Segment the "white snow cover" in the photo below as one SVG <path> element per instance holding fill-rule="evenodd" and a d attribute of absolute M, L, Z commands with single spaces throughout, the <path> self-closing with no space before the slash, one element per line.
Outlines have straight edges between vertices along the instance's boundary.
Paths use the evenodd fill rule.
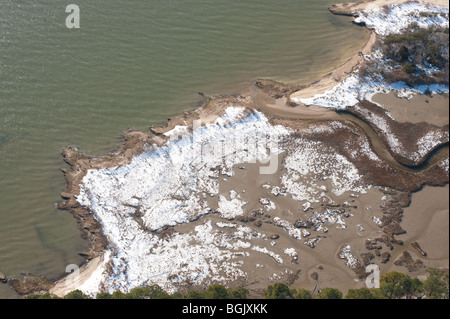
<path fill-rule="evenodd" d="M 252 250 L 260 252 L 268 255 L 273 258 L 276 262 L 281 264 L 283 263 L 283 259 L 279 255 L 272 251 L 270 251 L 265 247 L 263 247 L 257 246 L 256 245 L 252 247 Z"/>
<path fill-rule="evenodd" d="M 294 225 L 289 222 L 278 217 L 274 217 L 276 218 L 273 218 L 273 223 L 274 225 L 282 228 L 286 231 L 287 231 L 290 236 L 296 239 L 300 240 L 302 237 L 302 233 L 300 229 L 294 227 Z"/>
<path fill-rule="evenodd" d="M 232 174 L 232 165 L 248 161 L 257 160 L 265 160 L 270 156 L 266 146 L 267 140 L 266 135 L 269 131 L 272 139 L 278 141 L 283 136 L 287 135 L 291 132 L 282 126 L 272 126 L 263 114 L 256 111 L 246 115 L 243 108 L 230 107 L 216 122 L 196 129 L 192 134 L 185 133 L 181 139 L 169 140 L 167 144 L 160 148 L 156 147 L 134 158 L 130 164 L 120 167 L 89 171 L 84 178 L 78 201 L 83 205 L 90 208 L 105 225 L 105 231 L 115 231 L 113 227 L 106 226 L 110 221 L 114 224 L 123 223 L 133 215 L 138 207 L 142 215 L 142 219 L 146 227 L 153 230 L 169 225 L 186 222 L 208 213 L 210 210 L 204 197 L 197 194 L 202 193 L 218 195 L 218 182 L 210 168 L 215 168 L 224 174 Z M 221 198 L 221 208 L 225 214 L 239 214 L 240 210 L 230 213 L 231 206 L 237 209 L 240 204 L 239 199 L 232 199 L 230 204 L 225 198 Z M 273 147 L 270 152 L 277 154 L 281 151 Z M 112 237 L 117 238 L 121 234 L 111 233 Z M 177 126 L 177 134 L 182 130 Z M 110 216 L 113 210 L 115 217 Z"/>
<path fill-rule="evenodd" d="M 386 35 L 394 33 L 398 33 L 412 23 L 416 23 L 422 28 L 434 26 L 448 27 L 449 23 L 448 8 L 424 4 L 417 2 L 410 2 L 383 8 L 381 7 L 363 11 L 358 13 L 359 17 L 355 18 L 355 23 L 365 23 L 367 27 L 374 29 L 377 34 Z"/>
<path fill-rule="evenodd" d="M 239 196 L 235 191 L 231 191 L 230 196 L 231 200 L 227 200 L 224 196 L 220 195 L 218 204 L 219 206 L 217 210 L 221 215 L 223 218 L 232 219 L 239 215 L 243 215 L 243 211 L 242 207 L 246 204 L 248 203 L 241 201 Z"/>
<path fill-rule="evenodd" d="M 281 181 L 287 193 L 292 195 L 295 200 L 311 202 L 318 202 L 323 193 L 323 186 L 317 181 L 330 179 L 332 187 L 330 191 L 339 196 L 349 191 L 354 192 L 365 193 L 365 186 L 361 185 L 361 176 L 358 172 L 357 168 L 335 149 L 325 145 L 318 141 L 313 141 L 302 138 L 298 138 L 287 146 L 288 151 L 284 161 L 285 173 L 281 176 Z"/>
<path fill-rule="evenodd" d="M 289 256 L 293 257 L 298 255 L 295 249 L 293 248 L 286 248 L 285 250 L 284 248 L 284 253 Z"/>
<path fill-rule="evenodd" d="M 162 147 L 154 147 L 136 157 L 126 166 L 94 170 L 89 170 L 83 180 L 77 199 L 81 205 L 87 207 L 102 224 L 103 230 L 111 245 L 108 252 L 110 256 L 108 271 L 103 271 L 100 282 L 101 286 L 110 291 L 118 289 L 125 291 L 143 284 L 157 283 L 167 290 L 173 290 L 175 282 L 189 279 L 198 283 L 208 280 L 227 281 L 245 275 L 240 269 L 240 262 L 233 259 L 246 254 L 239 250 L 250 248 L 248 241 L 254 238 L 263 238 L 263 234 L 256 234 L 247 229 L 239 228 L 230 238 L 214 230 L 210 222 L 195 227 L 195 231 L 185 234 L 176 233 L 168 238 L 162 239 L 152 232 L 166 225 L 188 222 L 210 212 L 205 194 L 218 195 L 218 184 L 212 167 L 224 174 L 233 174 L 232 168 L 234 164 L 257 159 L 262 161 L 268 158 L 267 137 L 269 132 L 274 142 L 291 133 L 284 127 L 270 125 L 266 117 L 260 112 L 249 112 L 242 108 L 229 107 L 216 122 L 200 127 L 189 133 L 187 129 L 178 126 L 167 136 L 175 136 Z M 230 192 L 230 201 L 223 196 L 219 197 L 219 209 L 226 218 L 241 214 L 243 203 L 236 192 Z M 99 291 L 99 277 L 97 273 L 82 288 L 92 295 Z M 138 210 L 143 223 L 140 224 L 134 215 Z M 270 152 L 277 154 L 280 150 L 272 146 Z"/>
<path fill-rule="evenodd" d="M 411 88 L 403 82 L 397 82 L 389 84 L 381 80 L 375 80 L 371 78 L 365 78 L 362 82 L 359 75 L 353 74 L 337 85 L 332 89 L 321 94 L 317 94 L 311 98 L 292 98 L 293 101 L 302 103 L 308 106 L 313 105 L 341 110 L 357 105 L 360 101 L 365 99 L 370 101 L 373 96 L 378 93 L 382 93 L 387 94 L 394 91 L 398 97 L 410 99 L 416 94 L 423 94 L 428 91 L 432 94 L 445 93 L 449 93 L 449 86 L 434 84 L 426 85 L 422 85 Z"/>
<path fill-rule="evenodd" d="M 449 171 L 449 159 L 447 156 L 447 158 L 439 163 L 439 167 L 441 167 L 444 171 L 448 173 Z"/>
<path fill-rule="evenodd" d="M 357 266 L 358 260 L 352 252 L 351 249 L 350 245 L 345 245 L 341 250 L 339 254 L 339 258 L 344 259 L 348 262 L 346 262 L 347 266 L 348 266 L 353 269 L 354 268 Z"/>

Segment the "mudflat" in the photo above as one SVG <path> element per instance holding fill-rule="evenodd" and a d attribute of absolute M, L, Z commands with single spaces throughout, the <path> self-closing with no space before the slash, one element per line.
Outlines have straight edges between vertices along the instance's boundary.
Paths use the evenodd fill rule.
<path fill-rule="evenodd" d="M 400 122 L 410 122 L 414 123 L 425 122 L 438 126 L 449 125 L 449 94 L 427 95 L 414 95 L 411 99 L 399 98 L 395 93 L 391 92 L 388 94 L 379 93 L 372 96 L 372 101 L 382 105 L 382 107 L 388 111 L 391 117 Z"/>

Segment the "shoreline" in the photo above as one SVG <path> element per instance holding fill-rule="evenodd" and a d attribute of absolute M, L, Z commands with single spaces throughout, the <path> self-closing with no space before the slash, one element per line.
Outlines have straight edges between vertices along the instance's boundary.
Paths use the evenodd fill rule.
<path fill-rule="evenodd" d="M 151 148 L 152 144 L 160 147 L 166 144 L 169 138 L 165 133 L 170 132 L 178 126 L 189 126 L 195 120 L 201 119 L 204 124 L 212 123 L 218 118 L 222 116 L 228 107 L 236 105 L 242 106 L 250 110 L 259 110 L 251 96 L 240 96 L 238 97 L 206 97 L 204 105 L 190 112 L 185 112 L 177 118 L 170 119 L 164 126 L 153 126 L 149 128 L 153 136 L 139 131 L 130 131 L 124 134 L 124 142 L 121 148 L 104 156 L 96 157 L 90 157 L 79 152 L 74 148 L 65 148 L 62 156 L 69 167 L 62 169 L 67 182 L 67 188 L 61 195 L 63 201 L 58 204 L 58 208 L 71 212 L 77 221 L 83 237 L 90 242 L 91 251 L 85 253 L 86 261 L 80 269 L 82 276 L 86 278 L 101 266 L 99 258 L 105 250 L 109 243 L 107 237 L 103 233 L 101 224 L 95 219 L 88 209 L 81 206 L 77 201 L 83 179 L 89 169 L 100 169 L 128 165 L 133 158 Z M 345 62 L 330 74 L 299 91 L 289 94 L 289 89 L 285 90 L 278 88 L 282 96 L 286 96 L 286 101 L 279 95 L 275 102 L 284 101 L 285 105 L 289 105 L 291 98 L 302 96 L 309 96 L 314 93 L 326 91 L 339 83 L 359 65 L 363 59 L 361 54 L 357 54 Z M 443 186 L 448 184 L 448 177 L 437 177 L 440 173 L 438 162 L 425 169 L 418 172 L 411 183 L 411 175 L 405 174 L 396 187 L 409 195 L 418 190 L 428 183 Z M 276 115 L 268 116 L 271 123 L 282 124 L 293 127 L 298 125 L 295 120 L 283 118 Z M 65 286 L 66 278 L 64 277 L 56 283 L 50 291 L 58 295 L 67 290 Z M 362 50 L 370 52 L 377 35 L 372 31 L 368 41 Z M 409 202 L 399 198 L 400 207 L 409 206 Z M 282 110 L 288 113 L 296 108 L 286 107 Z M 432 150 L 428 150 L 427 155 L 418 165 L 427 159 Z M 388 182 L 395 189 L 395 182 Z M 325 123 L 331 121 L 326 119 L 320 120 Z M 398 170 L 392 168 L 388 168 L 393 172 Z M 391 232 L 390 239 L 395 240 Z M 378 177 L 378 184 L 383 183 Z M 312 118 L 310 122 L 318 122 Z M 368 133 L 363 133 L 365 137 Z M 299 87 L 290 88 L 291 90 Z M 372 178 L 377 179 L 374 175 Z"/>

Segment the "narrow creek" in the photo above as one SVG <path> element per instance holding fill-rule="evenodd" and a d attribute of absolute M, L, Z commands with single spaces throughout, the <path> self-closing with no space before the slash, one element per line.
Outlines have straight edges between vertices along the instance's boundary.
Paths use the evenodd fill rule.
<path fill-rule="evenodd" d="M 379 158 L 387 162 L 395 168 L 412 172 L 418 172 L 426 170 L 449 156 L 449 144 L 448 142 L 438 147 L 434 150 L 430 152 L 425 160 L 421 165 L 415 166 L 407 166 L 397 161 L 391 154 L 374 129 L 369 124 L 357 117 L 349 113 L 321 107 L 308 107 L 302 106 L 292 107 L 286 106 L 284 98 L 276 100 L 267 96 L 264 92 L 255 88 L 253 94 L 253 103 L 262 110 L 270 114 L 284 118 L 295 119 L 315 120 L 328 121 L 326 120 L 350 121 L 356 124 L 362 128 L 368 137 L 371 145 L 372 149 Z"/>

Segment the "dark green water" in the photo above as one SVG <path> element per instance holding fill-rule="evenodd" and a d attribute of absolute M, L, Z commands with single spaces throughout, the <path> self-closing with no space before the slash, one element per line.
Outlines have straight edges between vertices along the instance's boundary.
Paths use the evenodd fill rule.
<path fill-rule="evenodd" d="M 207 94 L 228 94 L 245 92 L 254 78 L 263 77 L 289 82 L 307 83 L 315 80 L 358 51 L 368 37 L 367 30 L 351 25 L 348 18 L 334 16 L 326 10 L 331 0 L 260 0 L 256 1 L 230 0 L 134 0 L 122 1 L 112 0 L 32 1 L 0 0 L 0 271 L 10 277 L 19 276 L 21 272 L 31 272 L 52 277 L 62 274 L 68 264 L 82 262 L 77 253 L 86 247 L 71 215 L 54 207 L 66 185 L 59 168 L 64 166 L 60 153 L 64 146 L 76 145 L 89 154 L 103 154 L 118 145 L 121 134 L 129 128 L 147 130 L 149 125 L 162 123 L 167 117 L 195 107 L 200 100 L 197 92 L 201 91 Z M 76 3 L 81 9 L 81 29 L 67 29 L 65 7 L 70 3 Z M 4 285 L 0 285 L 0 298 L 17 297 Z"/>

